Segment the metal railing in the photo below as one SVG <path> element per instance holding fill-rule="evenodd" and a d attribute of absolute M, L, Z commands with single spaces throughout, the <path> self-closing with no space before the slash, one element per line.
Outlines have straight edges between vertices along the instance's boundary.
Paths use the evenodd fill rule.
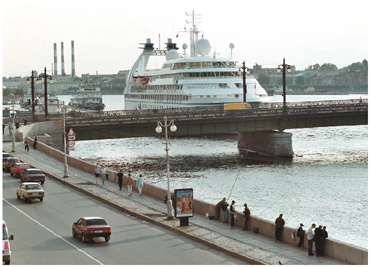
<path fill-rule="evenodd" d="M 285 114 L 282 110 L 283 106 L 281 103 L 265 103 L 256 108 L 233 110 L 225 110 L 223 106 L 209 107 L 176 108 L 160 110 L 132 110 L 110 111 L 95 113 L 69 113 L 67 119 L 67 124 L 79 124 L 81 125 L 94 123 L 129 122 L 146 122 L 156 120 L 164 116 L 178 120 L 194 120 L 214 118 L 220 118 L 224 117 L 233 118 L 249 116 L 280 116 L 284 114 L 288 115 L 295 114 L 304 114 L 325 113 L 342 112 L 367 111 L 368 107 L 368 103 L 367 99 L 357 100 L 314 101 L 308 102 L 301 102 L 289 103 L 287 106 L 288 110 Z"/>

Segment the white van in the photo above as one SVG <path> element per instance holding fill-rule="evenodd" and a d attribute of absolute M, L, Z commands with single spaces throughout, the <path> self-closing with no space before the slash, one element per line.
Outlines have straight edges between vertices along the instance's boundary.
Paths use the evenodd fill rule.
<path fill-rule="evenodd" d="M 9 236 L 7 226 L 5 221 L 3 219 L 3 262 L 5 265 L 9 265 L 10 264 L 11 252 L 10 242 L 9 241 L 14 239 L 14 236 L 12 235 Z"/>

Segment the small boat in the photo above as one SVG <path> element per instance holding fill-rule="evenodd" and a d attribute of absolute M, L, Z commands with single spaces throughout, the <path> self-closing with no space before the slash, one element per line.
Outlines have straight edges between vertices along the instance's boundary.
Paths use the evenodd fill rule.
<path fill-rule="evenodd" d="M 84 87 L 79 89 L 79 90 L 75 96 L 70 100 L 69 105 L 70 106 L 71 106 L 73 110 L 89 110 L 100 111 L 104 110 L 105 106 L 103 102 L 102 96 L 100 90 L 101 89 L 95 86 L 87 85 Z"/>

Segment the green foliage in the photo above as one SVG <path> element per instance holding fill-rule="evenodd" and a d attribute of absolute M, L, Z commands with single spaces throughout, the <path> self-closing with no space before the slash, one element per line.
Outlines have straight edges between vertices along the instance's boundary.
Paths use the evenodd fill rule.
<path fill-rule="evenodd" d="M 18 88 L 16 89 L 3 89 L 3 96 L 11 96 L 13 94 L 16 96 L 24 96 L 25 92 L 23 89 Z"/>
<path fill-rule="evenodd" d="M 270 80 L 270 75 L 269 75 L 265 73 L 259 73 L 257 79 L 262 86 L 265 87 L 269 86 L 271 79 Z"/>
<path fill-rule="evenodd" d="M 324 63 L 324 64 L 320 66 L 319 71 L 325 72 L 332 71 L 337 71 L 338 69 L 336 65 L 331 63 Z"/>

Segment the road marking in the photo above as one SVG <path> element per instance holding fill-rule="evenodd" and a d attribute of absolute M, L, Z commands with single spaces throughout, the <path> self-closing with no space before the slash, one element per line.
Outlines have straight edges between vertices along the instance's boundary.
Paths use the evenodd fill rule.
<path fill-rule="evenodd" d="M 74 248 L 78 251 L 85 255 L 100 265 L 103 265 L 103 263 L 88 253 L 84 250 L 75 245 L 64 238 L 60 235 L 55 232 L 32 217 L 14 205 L 9 202 L 5 199 L 2 200 L 15 209 L 29 219 L 42 227 L 55 236 L 59 238 Z"/>

